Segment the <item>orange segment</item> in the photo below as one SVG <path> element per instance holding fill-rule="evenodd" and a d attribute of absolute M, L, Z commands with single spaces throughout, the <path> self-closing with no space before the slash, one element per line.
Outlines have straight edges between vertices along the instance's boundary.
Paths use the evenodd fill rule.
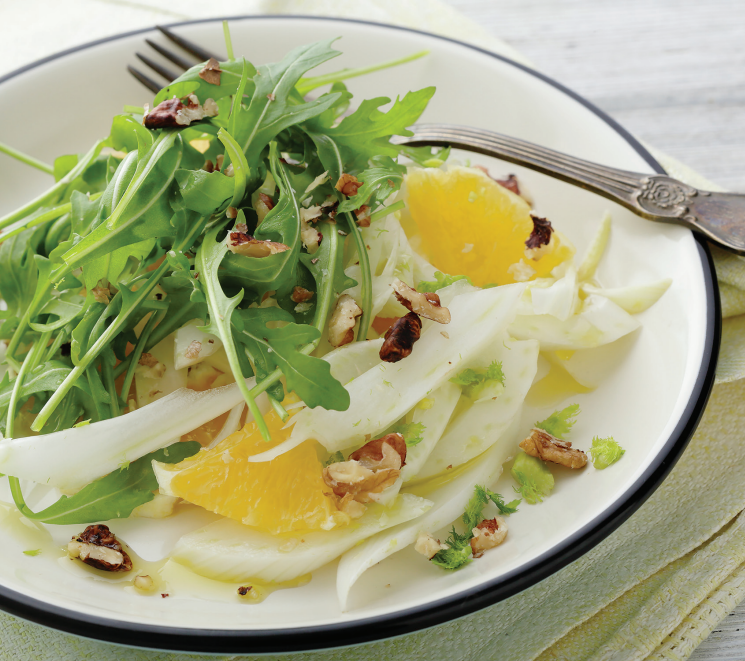
<path fill-rule="evenodd" d="M 159 464 L 156 473 L 162 490 L 209 510 L 273 534 L 295 531 L 326 529 L 349 521 L 348 517 L 337 509 L 333 494 L 322 479 L 322 465 L 318 458 L 313 441 L 308 441 L 271 461 L 263 463 L 248 463 L 247 457 L 265 451 L 286 440 L 292 429 L 281 429 L 285 425 L 272 410 L 264 417 L 272 437 L 272 442 L 266 444 L 253 421 L 209 450 L 203 450 L 193 457 L 174 465 Z"/>
<path fill-rule="evenodd" d="M 522 261 L 533 270 L 527 270 L 530 279 L 548 276 L 554 267 L 573 256 L 574 248 L 558 232 L 554 232 L 550 244 L 542 250 L 539 259 L 532 259 L 526 252 L 526 242 L 533 229 L 529 206 L 525 200 L 497 183 L 478 169 L 455 166 L 445 170 L 431 168 L 410 170 L 406 182 L 409 212 L 421 238 L 422 251 L 437 269 L 451 275 L 463 274 L 469 276 L 475 285 L 506 284 L 525 279 L 526 269 L 510 269 Z"/>

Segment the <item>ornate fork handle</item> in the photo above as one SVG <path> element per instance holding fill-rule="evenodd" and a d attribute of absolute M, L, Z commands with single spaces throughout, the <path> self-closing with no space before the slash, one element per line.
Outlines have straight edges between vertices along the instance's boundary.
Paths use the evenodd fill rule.
<path fill-rule="evenodd" d="M 738 254 L 745 254 L 745 195 L 704 191 L 692 187 L 666 175 L 652 175 L 616 169 L 574 157 L 522 140 L 481 129 L 445 124 L 422 124 L 411 127 L 414 136 L 396 138 L 398 144 L 451 146 L 484 154 L 524 166 L 592 191 L 621 204 L 637 214 L 649 220 L 680 224 L 700 233 L 719 245 Z"/>

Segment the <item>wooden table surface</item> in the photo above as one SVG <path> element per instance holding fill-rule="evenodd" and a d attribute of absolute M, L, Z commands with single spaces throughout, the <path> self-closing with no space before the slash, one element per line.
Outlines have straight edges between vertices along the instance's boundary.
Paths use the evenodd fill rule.
<path fill-rule="evenodd" d="M 635 136 L 683 162 L 727 189 L 745 193 L 745 3 L 740 0 L 519 0 L 445 0 L 494 35 L 505 40 L 531 60 L 537 68 L 587 98 L 616 119 Z M 745 661 L 745 602 L 726 619 L 693 654 L 691 661 Z"/>
<path fill-rule="evenodd" d="M 526 55 L 537 67 L 602 108 L 643 141 L 667 152 L 728 189 L 745 192 L 745 2 L 738 0 L 472 0 L 444 0 L 496 36 L 501 37 Z M 25 0 L 21 2 L 0 1 L 0 34 L 2 38 L 0 74 L 10 71 L 42 56 L 91 40 L 90 24 L 101 25 L 96 37 L 199 15 L 233 15 L 252 12 L 258 2 L 231 0 L 214 0 L 206 5 L 185 0 L 181 4 L 162 0 L 64 0 Z M 692 661 L 745 661 L 745 605 L 741 605 L 693 654 Z M 27 25 L 26 32 L 15 29 Z"/>

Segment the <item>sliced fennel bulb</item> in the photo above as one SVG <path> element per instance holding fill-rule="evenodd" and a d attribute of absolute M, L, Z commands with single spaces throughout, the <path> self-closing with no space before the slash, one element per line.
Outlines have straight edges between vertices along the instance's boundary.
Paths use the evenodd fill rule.
<path fill-rule="evenodd" d="M 518 315 L 513 323 L 509 325 L 508 332 L 514 337 L 520 339 L 535 339 L 539 341 L 542 350 L 575 350 L 595 347 L 610 343 L 637 329 L 641 324 L 620 307 L 607 298 L 593 294 L 586 298 L 578 313 L 562 321 L 550 315 Z"/>
<path fill-rule="evenodd" d="M 227 518 L 219 520 L 180 538 L 170 557 L 200 575 L 217 580 L 239 582 L 253 579 L 271 582 L 287 581 L 309 573 L 328 563 L 361 541 L 381 531 L 421 516 L 431 507 L 432 501 L 410 494 L 401 494 L 389 508 L 370 503 L 364 515 L 347 526 L 330 530 L 278 535 L 271 535 L 246 526 Z"/>
<path fill-rule="evenodd" d="M 478 361 L 469 366 L 484 367 L 496 360 L 501 362 L 505 378 L 504 392 L 496 398 L 473 404 L 455 416 L 435 446 L 427 461 L 418 472 L 417 480 L 423 480 L 448 470 L 448 466 L 456 467 L 481 454 L 495 443 L 500 444 L 514 441 L 508 432 L 513 421 L 519 417 L 523 402 L 536 374 L 539 349 L 539 344 L 536 340 L 522 341 L 506 339 L 501 335 L 479 355 Z"/>
<path fill-rule="evenodd" d="M 615 288 L 602 288 L 587 284 L 580 285 L 584 294 L 604 296 L 610 300 L 630 314 L 637 314 L 646 310 L 659 300 L 673 282 L 669 277 L 659 281 L 642 285 L 633 285 Z"/>
<path fill-rule="evenodd" d="M 199 392 L 183 388 L 125 416 L 45 435 L 4 440 L 0 442 L 0 472 L 62 489 L 66 491 L 75 491 L 125 464 L 177 441 L 181 436 L 243 402 L 243 396 L 235 383 L 221 388 Z M 269 407 L 263 393 L 256 401 L 265 400 L 260 406 Z M 255 378 L 246 381 L 250 389 L 255 383 Z"/>
<path fill-rule="evenodd" d="M 331 411 L 320 408 L 304 410 L 297 414 L 291 437 L 285 442 L 266 452 L 251 456 L 250 461 L 268 461 L 309 439 L 316 439 L 330 452 L 340 451 L 363 443 L 367 434 L 372 436 L 391 426 L 428 394 L 457 373 L 462 365 L 478 355 L 496 334 L 500 334 L 515 316 L 517 303 L 525 285 L 517 284 L 483 290 L 479 290 L 456 297 L 450 304 L 452 320 L 446 327 L 435 323 L 424 330 L 411 355 L 398 363 L 383 363 L 369 370 L 346 385 L 351 401 L 347 411 Z M 446 329 L 448 338 L 441 333 Z"/>
<path fill-rule="evenodd" d="M 497 443 L 465 470 L 443 486 L 424 493 L 426 483 L 421 486 L 422 492 L 434 505 L 422 516 L 413 521 L 400 524 L 376 535 L 348 551 L 341 557 L 337 574 L 337 593 L 341 609 L 346 611 L 349 592 L 362 573 L 392 554 L 405 548 L 415 542 L 419 532 L 434 532 L 456 520 L 462 515 L 469 500 L 473 495 L 475 485 L 492 486 L 501 473 L 503 464 L 514 450 L 514 446 L 507 447 Z M 421 561 L 427 562 L 422 556 Z M 402 498 L 408 494 L 401 494 Z"/>

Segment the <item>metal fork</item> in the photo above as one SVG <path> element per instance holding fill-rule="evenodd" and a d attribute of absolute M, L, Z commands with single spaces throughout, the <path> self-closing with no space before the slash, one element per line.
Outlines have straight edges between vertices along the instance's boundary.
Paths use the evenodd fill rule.
<path fill-rule="evenodd" d="M 419 124 L 411 127 L 415 135 L 407 137 L 394 136 L 393 143 L 410 145 L 450 146 L 483 154 L 527 167 L 599 194 L 626 207 L 636 214 L 649 220 L 682 225 L 701 234 L 721 247 L 745 256 L 745 195 L 700 190 L 666 175 L 638 173 L 614 168 L 581 159 L 522 140 L 482 129 L 446 124 Z M 225 60 L 160 26 L 156 26 L 162 34 L 202 62 L 212 57 L 220 61 Z M 195 65 L 151 40 L 145 40 L 151 47 L 182 70 Z M 139 59 L 169 82 L 176 78 L 176 74 L 144 55 L 136 53 Z M 129 65 L 127 70 L 151 91 L 158 92 L 163 86 Z"/>

